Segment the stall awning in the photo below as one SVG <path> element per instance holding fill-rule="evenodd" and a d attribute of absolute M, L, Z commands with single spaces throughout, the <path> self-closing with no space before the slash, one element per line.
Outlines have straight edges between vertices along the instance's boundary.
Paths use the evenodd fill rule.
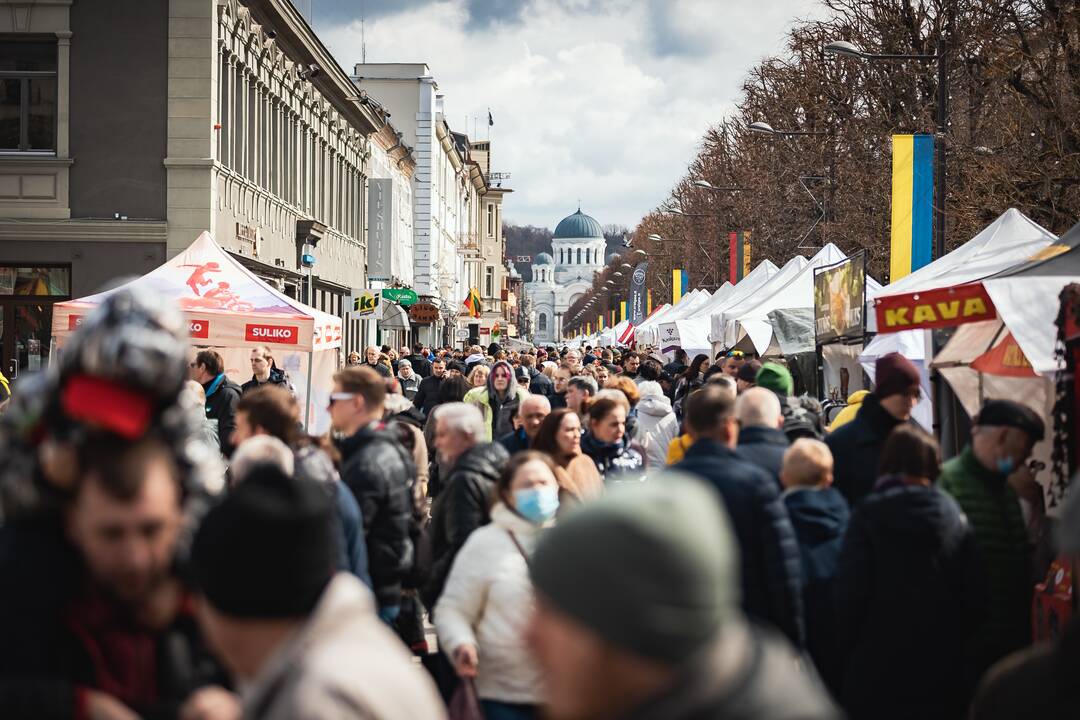
<path fill-rule="evenodd" d="M 409 322 L 407 313 L 401 306 L 395 303 L 387 303 L 383 309 L 383 316 L 379 323 L 379 328 L 382 330 L 397 331 L 409 329 Z"/>

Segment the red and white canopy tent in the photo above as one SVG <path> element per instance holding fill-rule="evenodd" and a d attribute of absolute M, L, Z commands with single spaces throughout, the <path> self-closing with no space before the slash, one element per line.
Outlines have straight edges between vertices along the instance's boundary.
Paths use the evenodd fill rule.
<path fill-rule="evenodd" d="M 149 273 L 119 287 L 140 287 L 156 293 L 166 302 L 173 302 L 184 313 L 193 345 L 217 349 L 225 357 L 227 374 L 235 381 L 244 382 L 250 378 L 249 352 L 252 347 L 264 345 L 270 347 L 278 366 L 286 370 L 296 388 L 298 400 L 304 408 L 305 426 L 319 433 L 328 426 L 327 405 L 342 339 L 342 322 L 340 318 L 300 303 L 268 285 L 221 248 L 208 233 L 203 232 L 187 249 Z M 54 306 L 52 335 L 60 349 L 82 319 L 117 288 Z"/>

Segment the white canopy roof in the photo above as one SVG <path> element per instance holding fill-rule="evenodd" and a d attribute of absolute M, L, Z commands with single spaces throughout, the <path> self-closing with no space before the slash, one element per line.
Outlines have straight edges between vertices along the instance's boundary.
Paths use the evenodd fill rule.
<path fill-rule="evenodd" d="M 721 312 L 715 312 L 712 316 L 712 332 L 710 337 L 713 342 L 718 342 L 728 348 L 733 347 L 737 339 L 734 324 L 737 320 L 764 300 L 782 289 L 809 263 L 803 256 L 795 256 L 751 293 L 746 294 L 739 302 L 727 305 Z"/>

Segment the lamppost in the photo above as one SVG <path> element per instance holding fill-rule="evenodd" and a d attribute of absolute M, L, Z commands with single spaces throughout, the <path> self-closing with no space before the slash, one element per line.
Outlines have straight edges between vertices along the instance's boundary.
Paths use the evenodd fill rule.
<path fill-rule="evenodd" d="M 748 129 L 752 132 L 767 135 L 779 137 L 812 136 L 824 136 L 830 134 L 826 131 L 800 130 L 776 130 L 766 122 L 760 121 L 749 124 Z"/>
<path fill-rule="evenodd" d="M 937 105 L 935 155 L 935 171 L 934 236 L 936 257 L 941 258 L 945 253 L 945 215 L 944 211 L 946 195 L 946 156 L 944 146 L 947 127 L 947 112 L 948 84 L 945 48 L 943 34 L 939 41 L 937 52 L 933 54 L 910 54 L 870 53 L 847 41 L 833 41 L 826 44 L 823 48 L 825 52 L 872 61 L 899 61 L 910 60 L 924 62 L 936 62 L 937 66 Z"/>

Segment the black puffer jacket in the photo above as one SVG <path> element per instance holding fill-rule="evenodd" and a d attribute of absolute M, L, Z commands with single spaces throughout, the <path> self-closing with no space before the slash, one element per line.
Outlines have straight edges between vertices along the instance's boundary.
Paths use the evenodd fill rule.
<path fill-rule="evenodd" d="M 834 487 L 842 493 L 851 507 L 855 507 L 859 501 L 871 491 L 877 479 L 881 453 L 887 436 L 901 422 L 884 409 L 875 395 L 871 394 L 865 397 L 854 420 L 838 429 L 827 437 L 825 441 L 831 451 L 835 461 L 834 478 Z"/>
<path fill-rule="evenodd" d="M 265 382 L 261 382 L 253 375 L 251 380 L 245 383 L 240 387 L 243 395 L 261 386 L 273 386 L 280 387 L 292 393 L 293 389 L 286 372 L 276 367 L 272 367 L 268 378 Z"/>
<path fill-rule="evenodd" d="M 205 409 L 207 419 L 216 420 L 220 448 L 225 457 L 230 457 L 235 447 L 231 441 L 231 437 L 236 428 L 235 413 L 237 404 L 242 393 L 240 386 L 223 376 L 221 383 L 214 387 L 216 379 L 204 385 L 204 390 L 207 396 Z"/>
<path fill-rule="evenodd" d="M 586 432 L 581 439 L 581 451 L 594 461 L 598 472 L 605 483 L 641 480 L 647 467 L 646 454 L 639 444 L 630 439 L 630 432 L 626 433 L 620 441 L 615 443 L 605 443 L 595 438 L 591 432 Z"/>
<path fill-rule="evenodd" d="M 432 552 L 432 567 L 427 581 L 421 591 L 421 598 L 428 609 L 433 609 L 443 589 L 455 557 L 471 533 L 490 521 L 489 511 L 494 497 L 496 483 L 509 458 L 506 450 L 500 443 L 482 443 L 463 454 L 449 472 L 432 508 L 432 520 L 429 528 Z"/>
<path fill-rule="evenodd" d="M 551 379 L 547 377 L 544 373 L 534 368 L 530 368 L 529 372 L 530 376 L 530 380 L 529 389 L 532 394 L 542 395 L 550 398 L 554 393 L 554 385 Z"/>
<path fill-rule="evenodd" d="M 360 507 L 368 554 L 368 567 L 376 597 L 380 607 L 399 605 L 403 579 L 413 563 L 413 546 L 409 533 L 412 514 L 412 487 L 416 477 L 416 469 L 411 455 L 382 424 L 368 426 L 337 444 L 342 455 L 341 478 L 354 495 Z"/>
<path fill-rule="evenodd" d="M 847 659 L 841 701 L 852 719 L 937 718 L 943 720 L 964 717 L 974 686 L 965 651 L 984 614 L 987 591 L 972 527 L 956 502 L 940 489 L 885 479 L 854 510 L 844 539 L 836 582 L 836 611 L 838 636 Z"/>

